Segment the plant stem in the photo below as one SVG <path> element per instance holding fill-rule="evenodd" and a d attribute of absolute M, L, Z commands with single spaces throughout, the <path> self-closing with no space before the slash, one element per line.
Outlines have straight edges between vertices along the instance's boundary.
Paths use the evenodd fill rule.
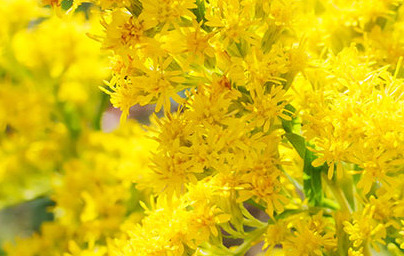
<path fill-rule="evenodd" d="M 331 181 L 327 178 L 325 176 L 324 180 L 326 180 L 328 186 L 331 190 L 340 207 L 341 207 L 341 211 L 344 211 L 349 213 L 350 215 L 352 212 L 352 210 L 342 190 L 338 187 L 336 183 Z"/>
<path fill-rule="evenodd" d="M 339 255 L 347 255 L 348 249 L 350 243 L 347 235 L 343 229 L 345 221 L 349 221 L 350 217 L 352 213 L 352 210 L 343 192 L 339 186 L 335 182 L 331 181 L 324 175 L 323 177 L 339 205 L 340 209 L 336 211 L 335 215 L 336 221 L 336 232 L 338 240 L 338 251 Z"/>
<path fill-rule="evenodd" d="M 363 253 L 363 255 L 366 256 L 372 256 L 372 254 L 371 254 L 368 241 L 364 241 L 363 250 L 364 248 Z"/>
<path fill-rule="evenodd" d="M 99 100 L 99 104 L 96 111 L 93 123 L 93 126 L 95 130 L 101 130 L 102 128 L 102 123 L 101 125 L 102 120 L 102 116 L 109 103 L 109 98 L 107 94 L 103 93 L 102 93 Z"/>
<path fill-rule="evenodd" d="M 254 242 L 263 235 L 263 234 L 267 229 L 268 225 L 263 226 L 265 227 L 259 228 L 250 233 L 250 236 L 246 239 L 245 239 L 244 243 L 239 246 L 233 253 L 234 256 L 240 256 L 245 255 L 245 254 L 250 248 L 252 243 Z"/>

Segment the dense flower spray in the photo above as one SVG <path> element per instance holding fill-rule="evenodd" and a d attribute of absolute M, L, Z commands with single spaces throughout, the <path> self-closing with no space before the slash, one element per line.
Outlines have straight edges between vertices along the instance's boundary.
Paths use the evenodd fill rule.
<path fill-rule="evenodd" d="M 0 129 L 4 131 L 0 143 L 0 178 L 6 185 L 0 189 L 0 206 L 46 194 L 54 201 L 55 221 L 43 224 L 40 233 L 4 245 L 8 255 L 245 255 L 251 253 L 266 255 L 371 255 L 375 251 L 393 255 L 403 255 L 404 245 L 404 73 L 402 66 L 404 43 L 400 36 L 404 28 L 404 6 L 401 0 L 344 1 L 294 0 L 110 0 L 42 1 L 42 8 L 33 0 L 18 0 L 0 6 L 0 14 L 22 9 L 25 15 L 21 20 L 6 19 L 1 26 L 1 59 Z M 100 131 L 100 123 L 104 96 L 109 96 L 111 104 L 122 111 L 120 128 L 111 134 Z M 128 117 L 131 107 L 155 104 L 156 114 L 151 115 L 149 125 L 141 127 Z M 21 104 L 12 104 L 19 97 L 25 97 Z M 42 185 L 34 184 L 32 176 L 42 181 Z M 103 76 L 105 67 L 109 67 L 109 76 Z M 36 113 L 24 119 L 28 110 Z"/>

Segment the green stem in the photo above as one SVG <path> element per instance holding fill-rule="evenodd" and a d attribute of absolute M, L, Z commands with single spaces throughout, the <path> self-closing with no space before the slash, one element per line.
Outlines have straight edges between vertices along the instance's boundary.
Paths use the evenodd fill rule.
<path fill-rule="evenodd" d="M 339 255 L 347 255 L 348 251 L 349 244 L 350 244 L 348 236 L 343 229 L 344 227 L 344 221 L 349 220 L 352 213 L 352 210 L 341 188 L 337 184 L 336 182 L 329 180 L 324 174 L 323 177 L 339 205 L 340 209 L 336 213 L 338 216 L 336 225 L 336 229 L 338 240 L 338 251 Z"/>
<path fill-rule="evenodd" d="M 95 130 L 101 130 L 102 126 L 101 124 L 102 118 L 102 116 L 109 103 L 109 98 L 107 94 L 103 93 L 102 93 L 100 97 L 99 104 L 97 108 L 93 123 L 93 126 Z"/>
<path fill-rule="evenodd" d="M 363 255 L 366 256 L 372 256 L 372 252 L 371 254 L 368 241 L 364 241 L 363 250 Z"/>
<path fill-rule="evenodd" d="M 257 241 L 265 232 L 267 230 L 268 224 L 267 224 L 261 228 L 259 228 L 250 233 L 250 235 L 233 253 L 234 256 L 240 256 L 245 255 L 245 254 L 251 247 L 253 242 Z"/>
<path fill-rule="evenodd" d="M 336 183 L 331 181 L 326 177 L 324 177 L 324 181 L 325 179 L 328 186 L 331 190 L 340 207 L 341 207 L 341 211 L 344 211 L 349 213 L 350 215 L 352 212 L 352 210 L 342 190 L 338 187 Z"/>

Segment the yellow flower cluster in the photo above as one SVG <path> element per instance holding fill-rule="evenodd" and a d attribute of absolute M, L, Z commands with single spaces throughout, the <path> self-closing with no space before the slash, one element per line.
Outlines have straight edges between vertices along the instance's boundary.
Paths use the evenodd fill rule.
<path fill-rule="evenodd" d="M 67 255 L 105 255 L 107 248 L 105 244 L 106 240 L 119 234 L 121 226 L 125 221 L 137 221 L 142 215 L 140 205 L 132 202 L 140 196 L 134 188 L 130 178 L 134 174 L 128 173 L 128 170 L 142 170 L 147 169 L 147 156 L 139 157 L 144 152 L 152 149 L 143 145 L 154 146 L 147 139 L 140 136 L 143 132 L 138 126 L 118 130 L 112 134 L 107 134 L 95 131 L 87 132 L 79 142 L 77 152 L 80 157 L 66 160 L 61 168 L 60 173 L 52 175 L 51 183 L 53 192 L 51 198 L 56 204 L 52 210 L 55 216 L 55 221 L 46 223 L 42 226 L 40 235 L 36 234 L 30 238 L 17 238 L 17 246 L 8 243 L 5 248 L 9 255 L 60 255 L 63 251 Z M 132 159 L 139 159 L 133 163 Z"/>
<path fill-rule="evenodd" d="M 8 255 L 243 255 L 255 253 L 256 244 L 263 243 L 259 248 L 261 255 L 372 255 L 373 251 L 403 256 L 404 244 L 404 71 L 402 67 L 404 43 L 400 36 L 404 30 L 404 2 L 400 0 L 326 0 L 131 0 L 57 1 L 41 1 L 50 8 L 36 7 L 35 1 L 19 0 L 1 7 L 0 14 L 20 8 L 27 15 L 22 20 L 4 20 L 0 33 L 2 37 L 0 104 L 0 128 L 4 131 L 0 143 L 0 178 L 6 185 L 0 189 L 0 195 L 7 195 L 10 199 L 0 200 L 0 206 L 19 200 L 34 198 L 45 193 L 56 203 L 52 210 L 56 220 L 42 225 L 40 233 L 4 246 Z M 113 133 L 100 132 L 100 119 L 103 109 L 93 110 L 104 98 L 95 93 L 107 65 L 98 48 L 110 54 L 110 77 L 100 89 L 121 112 L 121 128 Z M 156 112 L 144 130 L 128 118 L 132 106 L 154 104 Z M 96 20 L 103 26 L 97 29 Z"/>
<path fill-rule="evenodd" d="M 135 189 L 132 182 L 134 175 L 131 170 L 140 170 L 148 169 L 148 152 L 155 147 L 154 142 L 142 135 L 144 131 L 137 124 L 133 123 L 110 134 L 100 131 L 102 116 L 107 99 L 98 88 L 105 76 L 106 58 L 100 54 L 98 43 L 85 34 L 97 31 L 98 16 L 87 19 L 84 13 L 59 17 L 60 12 L 53 13 L 49 8 L 43 8 L 35 1 L 18 0 L 2 3 L 0 10 L 2 18 L 11 17 L 2 21 L 1 30 L 0 77 L 0 209 L 43 197 L 49 197 L 56 204 L 51 210 L 56 221 L 43 224 L 39 233 L 29 238 L 16 238 L 17 245 L 11 243 L 5 244 L 4 248 L 8 255 L 61 255 L 65 252 L 74 255 L 93 252 L 99 255 L 104 255 L 106 251 L 105 240 L 118 233 L 123 222 L 128 219 L 137 220 L 143 215 L 140 205 L 131 201 L 141 196 Z M 12 20 L 16 13 L 21 13 L 22 19 Z M 2 223 L 1 232 L 7 232 L 6 224 Z"/>
<path fill-rule="evenodd" d="M 24 200 L 30 200 L 50 190 L 50 184 L 49 175 L 59 168 L 64 160 L 75 155 L 75 141 L 79 135 L 82 123 L 86 119 L 90 119 L 95 111 L 87 104 L 90 100 L 96 104 L 100 96 L 92 96 L 98 90 L 90 83 L 98 83 L 103 79 L 102 68 L 105 62 L 100 56 L 97 43 L 85 36 L 89 26 L 88 22 L 79 15 L 68 20 L 63 20 L 50 15 L 49 10 L 41 9 L 35 1 L 7 1 L 1 8 L 1 17 L 14 17 L 14 13 L 21 12 L 23 19 L 2 21 L 0 67 L 1 72 L 0 85 L 0 128 L 1 132 L 0 151 L 0 180 L 2 184 L 0 191 L 0 208 Z"/>

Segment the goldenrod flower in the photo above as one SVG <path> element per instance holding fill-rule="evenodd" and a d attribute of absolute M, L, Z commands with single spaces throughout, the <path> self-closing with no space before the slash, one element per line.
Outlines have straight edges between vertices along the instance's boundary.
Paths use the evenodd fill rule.
<path fill-rule="evenodd" d="M 404 186 L 404 83 L 402 66 L 403 56 L 404 6 L 402 0 L 338 1 L 286 0 L 81 0 L 70 1 L 49 0 L 10 0 L 0 4 L 0 157 L 0 207 L 43 196 L 49 197 L 55 204 L 50 210 L 55 216 L 54 222 L 43 224 L 40 232 L 4 246 L 9 255 L 142 255 L 244 255 L 257 243 L 264 241 L 263 254 L 306 255 L 370 255 L 370 249 L 397 252 L 403 248 Z M 108 133 L 102 130 L 105 108 L 105 98 L 122 111 L 120 128 Z M 149 125 L 142 127 L 128 119 L 130 109 L 136 105 L 151 105 L 155 110 Z M 98 88 L 106 78 L 103 96 Z M 105 61 L 105 55 L 110 55 L 110 64 Z"/>

